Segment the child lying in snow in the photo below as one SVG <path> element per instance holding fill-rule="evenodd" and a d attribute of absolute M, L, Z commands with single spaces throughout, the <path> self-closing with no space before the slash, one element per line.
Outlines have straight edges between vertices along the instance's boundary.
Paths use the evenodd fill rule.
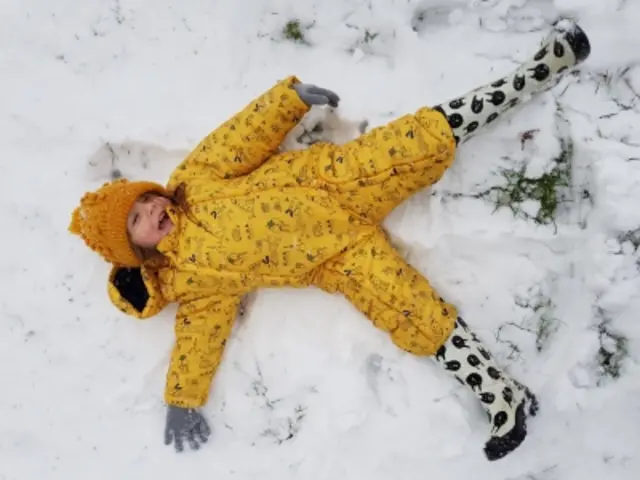
<path fill-rule="evenodd" d="M 577 25 L 561 19 L 533 58 L 505 77 L 433 108 L 422 108 L 341 145 L 320 142 L 303 151 L 276 152 L 285 137 L 313 105 L 337 105 L 339 98 L 333 92 L 300 82 L 294 76 L 280 82 L 202 140 L 173 173 L 166 187 L 148 182 L 128 182 L 122 178 L 84 195 L 69 228 L 113 265 L 109 280 L 109 297 L 122 311 L 142 319 L 156 314 L 171 301 L 179 304 L 175 327 L 176 339 L 166 380 L 165 400 L 168 405 L 164 440 L 181 452 L 185 439 L 194 449 L 207 440 L 211 430 L 198 408 L 205 404 L 242 296 L 260 287 L 316 286 L 328 292 L 343 294 L 399 347 L 415 355 L 430 356 L 477 397 L 488 414 L 492 432 L 483 450 L 490 461 L 501 458 L 516 448 L 525 438 L 527 416 L 536 414 L 537 402 L 530 390 L 500 370 L 485 347 L 449 303 L 442 299 L 426 279 L 393 250 L 381 225 L 386 215 L 413 193 L 436 182 L 453 162 L 457 146 L 526 98 L 551 86 L 563 72 L 585 60 L 590 52 L 589 40 Z"/>

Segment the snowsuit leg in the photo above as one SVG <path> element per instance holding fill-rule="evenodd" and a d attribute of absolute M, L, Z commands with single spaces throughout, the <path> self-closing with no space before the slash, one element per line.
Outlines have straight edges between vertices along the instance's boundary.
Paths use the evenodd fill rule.
<path fill-rule="evenodd" d="M 484 448 L 487 458 L 492 461 L 502 458 L 520 445 L 527 436 L 527 417 L 535 415 L 538 409 L 537 399 L 528 388 L 510 376 L 496 364 L 488 349 L 457 313 L 456 309 L 441 298 L 429 283 L 425 277 L 404 261 L 389 243 L 382 229 L 378 231 L 324 264 L 315 272 L 314 284 L 328 292 L 340 292 L 380 329 L 389 333 L 393 343 L 407 352 L 420 356 L 429 356 L 451 376 L 467 387 L 480 403 L 487 414 L 491 428 L 491 435 Z"/>
<path fill-rule="evenodd" d="M 574 22 L 563 20 L 556 23 L 552 31 L 543 41 L 538 51 L 510 74 L 432 108 L 422 108 L 412 115 L 407 115 L 375 129 L 340 147 L 326 146 L 312 149 L 318 176 L 322 184 L 343 206 L 371 223 L 380 223 L 391 210 L 417 191 L 438 181 L 454 160 L 457 145 L 467 140 L 509 110 L 529 100 L 535 95 L 553 86 L 569 69 L 585 60 L 590 53 L 590 44 L 584 32 Z"/>
<path fill-rule="evenodd" d="M 425 277 L 414 268 L 405 262 L 392 246 L 381 229 L 352 247 L 347 251 L 323 264 L 316 272 L 314 279 L 315 285 L 331 293 L 340 292 L 380 329 L 389 333 L 393 342 L 405 351 L 422 356 L 433 356 L 448 338 L 454 326 L 457 315 L 455 307 L 445 302 L 433 288 Z"/>
<path fill-rule="evenodd" d="M 347 209 L 369 223 L 378 224 L 399 204 L 419 190 L 437 182 L 454 160 L 456 147 L 451 129 L 444 115 L 430 108 L 422 108 L 412 115 L 405 115 L 383 126 L 375 128 L 343 146 L 321 145 L 307 151 L 311 155 L 316 176 L 320 182 L 320 187 L 328 191 Z"/>

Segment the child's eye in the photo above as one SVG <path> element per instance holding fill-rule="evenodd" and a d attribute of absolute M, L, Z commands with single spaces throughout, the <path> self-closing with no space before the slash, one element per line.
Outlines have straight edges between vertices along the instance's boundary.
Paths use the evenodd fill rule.
<path fill-rule="evenodd" d="M 137 223 L 139 216 L 138 214 L 135 214 L 132 222 L 134 226 Z"/>

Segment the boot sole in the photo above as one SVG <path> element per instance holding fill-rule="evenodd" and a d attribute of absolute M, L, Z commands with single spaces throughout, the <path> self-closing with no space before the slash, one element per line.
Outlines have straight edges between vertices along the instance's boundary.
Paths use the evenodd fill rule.
<path fill-rule="evenodd" d="M 576 64 L 579 64 L 585 61 L 589 56 L 591 52 L 591 46 L 588 37 L 582 28 L 573 21 L 568 19 L 560 19 L 553 23 L 553 28 L 564 35 L 573 52 L 576 59 Z"/>
<path fill-rule="evenodd" d="M 505 435 L 501 437 L 493 437 L 485 444 L 484 451 L 486 456 L 489 461 L 493 461 L 501 459 L 513 451 L 525 440 L 527 433 L 527 413 L 532 417 L 536 416 L 539 410 L 539 402 L 536 396 L 527 388 L 523 386 L 525 397 L 516 410 L 516 421 L 513 429 Z"/>
<path fill-rule="evenodd" d="M 525 388 L 525 400 L 529 406 L 528 410 L 530 416 L 535 417 L 540 409 L 538 398 L 527 388 Z"/>
<path fill-rule="evenodd" d="M 525 412 L 525 400 L 517 407 L 516 414 L 516 421 L 513 429 L 506 434 L 500 437 L 493 437 L 485 444 L 484 451 L 486 456 L 489 461 L 495 461 L 503 458 L 507 455 L 515 450 L 525 439 L 527 434 L 526 421 L 527 416 Z"/>

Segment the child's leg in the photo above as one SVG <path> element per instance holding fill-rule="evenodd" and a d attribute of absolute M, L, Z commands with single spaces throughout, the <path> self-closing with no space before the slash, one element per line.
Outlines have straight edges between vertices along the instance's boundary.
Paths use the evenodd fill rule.
<path fill-rule="evenodd" d="M 554 24 L 554 29 L 543 42 L 538 52 L 510 74 L 491 83 L 477 88 L 462 96 L 440 105 L 435 108 L 444 114 L 453 130 L 457 143 L 468 139 L 484 126 L 492 122 L 509 109 L 521 103 L 533 94 L 546 90 L 555 84 L 559 78 L 559 74 L 584 61 L 590 53 L 590 46 L 587 36 L 576 24 L 568 20 L 562 20 Z"/>
<path fill-rule="evenodd" d="M 499 369 L 486 349 L 458 316 L 455 307 L 445 302 L 422 275 L 403 260 L 391 246 L 382 232 L 371 236 L 341 255 L 324 264 L 316 272 L 314 283 L 325 291 L 342 293 L 379 328 L 389 333 L 393 342 L 402 349 L 419 356 L 431 356 L 452 376 L 470 389 L 487 412 L 491 426 L 491 437 L 485 446 L 486 457 L 492 460 L 501 458 L 516 448 L 526 437 L 526 419 L 529 414 L 535 414 L 535 399 L 529 391 Z"/>
<path fill-rule="evenodd" d="M 584 60 L 590 52 L 588 39 L 582 30 L 572 22 L 564 20 L 557 23 L 539 51 L 528 61 L 510 75 L 437 107 L 419 109 L 414 115 L 406 115 L 383 126 L 374 129 L 355 140 L 339 147 L 331 145 L 318 145 L 307 151 L 313 159 L 314 176 L 320 179 L 322 187 L 331 192 L 341 204 L 371 223 L 378 223 L 399 204 L 419 190 L 438 181 L 454 160 L 457 142 L 469 137 L 483 126 L 494 121 L 500 114 L 524 101 L 533 94 L 550 87 L 564 71 Z"/>
<path fill-rule="evenodd" d="M 319 186 L 328 191 L 346 208 L 355 213 L 362 219 L 373 224 L 380 222 L 399 204 L 415 192 L 438 181 L 453 161 L 455 156 L 455 141 L 446 119 L 441 113 L 429 108 L 422 108 L 412 115 L 405 115 L 383 126 L 375 128 L 356 139 L 341 146 L 324 144 L 315 146 L 308 150 L 314 169 L 315 180 L 320 180 Z"/>
<path fill-rule="evenodd" d="M 484 451 L 489 460 L 497 460 L 507 455 L 523 441 L 527 434 L 526 419 L 528 415 L 535 416 L 538 409 L 538 401 L 529 389 L 504 373 L 495 362 L 492 356 L 477 336 L 462 319 L 458 316 L 453 332 L 447 340 L 439 349 L 434 359 L 451 375 L 462 384 L 470 388 L 486 410 L 491 428 L 491 437 L 485 445 Z"/>

